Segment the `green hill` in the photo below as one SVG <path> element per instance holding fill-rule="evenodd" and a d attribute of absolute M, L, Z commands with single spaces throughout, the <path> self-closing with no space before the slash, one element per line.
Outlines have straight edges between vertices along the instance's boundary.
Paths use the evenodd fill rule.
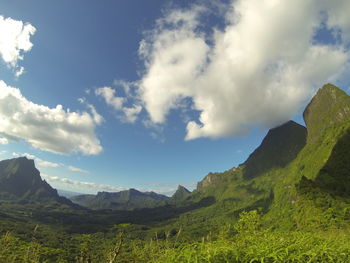
<path fill-rule="evenodd" d="M 306 127 L 291 121 L 270 130 L 258 148 L 241 165 L 220 173 L 208 173 L 192 193 L 180 186 L 171 199 L 154 193 L 143 193 L 133 189 L 116 193 L 101 192 L 96 195 L 85 195 L 74 197 L 76 202 L 94 208 L 106 208 L 106 210 L 63 209 L 56 207 L 51 210 L 43 209 L 38 212 L 24 203 L 14 206 L 4 206 L 0 201 L 0 230 L 10 228 L 22 238 L 16 239 L 7 234 L 0 238 L 0 246 L 5 252 L 0 253 L 0 260 L 15 259 L 19 262 L 28 262 L 29 251 L 41 259 L 33 262 L 98 262 L 297 262 L 350 262 L 350 96 L 330 83 L 319 90 L 306 108 L 303 115 Z M 24 159 L 0 161 L 0 194 L 8 200 L 50 200 L 57 198 L 57 193 L 41 178 L 32 161 Z M 28 227 L 39 223 L 45 226 L 45 230 L 28 239 Z M 57 235 L 60 241 L 53 241 Z M 116 211 L 121 209 L 133 211 Z"/>
<path fill-rule="evenodd" d="M 209 232 L 219 228 L 228 222 L 235 222 L 242 211 L 257 210 L 262 213 L 266 224 L 275 228 L 286 229 L 295 229 L 299 226 L 310 227 L 318 224 L 324 227 L 338 224 L 348 224 L 350 219 L 350 202 L 348 198 L 350 191 L 350 98 L 345 92 L 332 85 L 328 84 L 319 90 L 304 112 L 304 118 L 308 129 L 292 121 L 270 130 L 260 145 L 243 164 L 222 173 L 209 173 L 198 185 L 196 190 L 186 199 L 185 203 L 194 202 L 209 197 L 215 200 L 214 205 L 181 215 L 175 225 L 183 225 L 191 233 L 200 233 L 200 229 Z"/>

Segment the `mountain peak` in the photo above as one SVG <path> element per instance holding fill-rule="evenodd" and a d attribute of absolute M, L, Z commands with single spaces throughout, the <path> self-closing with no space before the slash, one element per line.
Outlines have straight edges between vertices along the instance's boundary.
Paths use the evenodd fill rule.
<path fill-rule="evenodd" d="M 57 201 L 66 203 L 70 203 L 68 200 L 58 195 L 56 190 L 51 187 L 47 182 L 41 179 L 39 170 L 35 168 L 34 160 L 23 157 L 16 158 L 0 161 L 0 194 L 3 198 L 8 199 L 21 199 L 26 200 L 39 201 L 49 199 Z"/>
<path fill-rule="evenodd" d="M 175 193 L 172 195 L 171 200 L 171 201 L 176 203 L 179 202 L 183 201 L 184 200 L 189 196 L 191 192 L 183 186 L 181 185 L 179 185 Z"/>
<path fill-rule="evenodd" d="M 342 90 L 331 84 L 327 84 L 320 88 L 316 94 L 307 106 L 303 114 L 304 119 L 307 126 L 308 132 L 308 140 L 314 140 L 323 130 L 332 125 L 336 123 L 341 122 L 350 117 L 350 97 Z"/>
<path fill-rule="evenodd" d="M 245 178 L 253 178 L 273 168 L 278 168 L 283 167 L 295 158 L 299 152 L 305 145 L 307 132 L 305 127 L 293 121 L 289 121 L 279 126 L 272 129 L 270 129 L 260 145 L 248 158 L 244 164 L 244 174 Z"/>

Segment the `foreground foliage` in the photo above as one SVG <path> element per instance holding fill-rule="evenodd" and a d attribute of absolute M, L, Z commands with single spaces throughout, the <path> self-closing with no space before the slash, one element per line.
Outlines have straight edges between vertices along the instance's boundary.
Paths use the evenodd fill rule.
<path fill-rule="evenodd" d="M 75 262 L 79 263 L 96 262 L 200 262 L 312 262 L 350 262 L 350 243 L 348 231 L 343 229 L 333 229 L 329 231 L 272 231 L 262 226 L 262 217 L 255 211 L 243 212 L 235 225 L 225 225 L 218 234 L 210 234 L 196 242 L 187 242 L 181 238 L 181 230 L 171 237 L 169 232 L 164 239 L 156 235 L 148 241 L 128 239 L 127 230 L 129 226 L 125 225 L 123 230 L 118 233 L 115 238 L 106 238 L 102 236 L 89 234 L 79 235 L 70 240 L 66 240 L 66 248 L 49 248 L 35 239 L 35 230 L 31 242 L 22 241 L 9 233 L 3 235 L 0 239 L 0 262 Z"/>

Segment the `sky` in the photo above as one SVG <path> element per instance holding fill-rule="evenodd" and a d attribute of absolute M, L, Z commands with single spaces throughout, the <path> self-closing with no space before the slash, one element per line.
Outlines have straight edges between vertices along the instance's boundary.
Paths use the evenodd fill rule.
<path fill-rule="evenodd" d="M 277 126 L 291 119 L 303 124 L 302 111 L 321 85 L 331 82 L 349 93 L 350 81 L 349 69 L 350 55 L 350 2 L 346 0 L 294 0 L 228 0 L 176 1 L 172 0 L 122 1 L 62 0 L 58 1 L 36 0 L 0 0 L 0 160 L 22 156 L 34 159 L 43 179 L 56 188 L 83 193 L 95 193 L 99 191 L 118 191 L 131 188 L 171 195 L 180 183 L 191 190 L 207 173 L 224 171 L 242 163 L 259 144 L 269 129 Z"/>

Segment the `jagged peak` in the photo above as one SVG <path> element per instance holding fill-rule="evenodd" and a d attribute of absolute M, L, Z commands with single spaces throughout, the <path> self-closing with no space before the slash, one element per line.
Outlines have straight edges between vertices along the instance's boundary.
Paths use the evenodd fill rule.
<path fill-rule="evenodd" d="M 350 97 L 345 92 L 334 85 L 330 84 L 327 84 L 320 88 L 307 106 L 303 114 L 304 120 L 306 124 L 308 131 L 308 140 L 315 140 L 322 131 L 326 128 L 336 123 L 338 123 L 350 118 Z"/>
<path fill-rule="evenodd" d="M 185 187 L 182 185 L 178 185 L 178 187 L 176 191 L 176 192 L 181 191 L 188 192 L 186 193 L 191 193 L 191 191 L 190 191 Z"/>

